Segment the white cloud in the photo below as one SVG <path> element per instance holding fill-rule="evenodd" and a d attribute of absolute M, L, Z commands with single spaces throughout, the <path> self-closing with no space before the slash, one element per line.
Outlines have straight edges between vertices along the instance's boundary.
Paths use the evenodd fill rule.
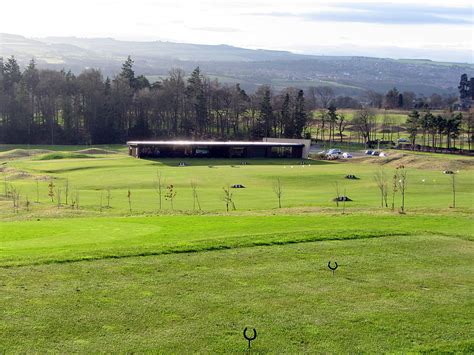
<path fill-rule="evenodd" d="M 358 54 L 363 54 L 365 47 L 367 55 L 377 55 L 377 47 L 385 56 L 388 47 L 394 47 L 392 57 L 405 57 L 415 49 L 419 52 L 425 49 L 427 54 L 435 59 L 473 61 L 473 43 L 472 24 L 459 25 L 442 23 L 430 23 L 416 24 L 416 16 L 410 16 L 410 23 L 400 23 L 402 18 L 387 23 L 369 20 L 356 22 L 327 17 L 323 20 L 318 15 L 337 11 L 344 7 L 354 8 L 362 3 L 365 7 L 380 6 L 380 0 L 340 0 L 336 2 L 308 0 L 227 0 L 136 0 L 132 2 L 125 0 L 86 0 L 76 1 L 54 0 L 14 0 L 0 3 L 2 16 L 0 24 L 0 32 L 19 34 L 31 37 L 56 36 L 105 37 L 133 40 L 171 40 L 194 43 L 225 44 L 255 48 L 283 49 L 301 52 L 330 54 L 334 52 L 340 53 L 346 48 L 358 48 Z M 426 8 L 426 13 L 435 8 L 439 16 L 443 16 L 443 7 L 447 4 L 445 0 L 414 1 L 400 0 L 387 6 Z M 446 13 L 452 13 L 453 8 L 472 8 L 471 2 L 464 0 L 450 0 Z M 276 13 L 297 14 L 299 16 L 253 16 L 257 13 L 264 14 Z"/>

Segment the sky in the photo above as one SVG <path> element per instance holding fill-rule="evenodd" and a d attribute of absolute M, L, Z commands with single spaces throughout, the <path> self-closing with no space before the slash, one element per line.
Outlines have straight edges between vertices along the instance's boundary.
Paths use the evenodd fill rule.
<path fill-rule="evenodd" d="M 397 58 L 424 58 L 444 61 L 473 62 L 473 51 L 474 13 L 470 0 L 400 0 L 389 2 L 369 0 L 343 0 L 329 1 L 307 0 L 82 0 L 20 0 L 8 1 L 0 0 L 0 33 L 17 34 L 32 38 L 51 36 L 108 37 L 124 40 L 150 41 L 159 40 L 206 44 L 226 44 L 240 47 L 285 50 L 306 54 L 331 55 L 360 55 Z"/>

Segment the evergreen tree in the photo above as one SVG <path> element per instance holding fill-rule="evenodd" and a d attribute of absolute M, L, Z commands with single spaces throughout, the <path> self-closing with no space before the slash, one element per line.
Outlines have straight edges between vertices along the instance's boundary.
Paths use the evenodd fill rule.
<path fill-rule="evenodd" d="M 188 80 L 187 95 L 192 106 L 193 120 L 187 120 L 185 127 L 186 134 L 197 134 L 203 136 L 206 130 L 208 121 L 208 111 L 207 98 L 204 86 L 204 80 L 199 67 L 196 67 Z"/>
<path fill-rule="evenodd" d="M 294 114 L 295 120 L 294 118 L 295 126 L 295 131 L 294 138 L 298 138 L 302 137 L 302 134 L 307 124 L 307 114 L 305 108 L 305 101 L 304 94 L 303 90 L 299 90 L 296 100 L 295 105 L 295 116 Z"/>
<path fill-rule="evenodd" d="M 402 93 L 399 93 L 398 98 L 398 107 L 401 108 L 404 106 L 404 97 Z"/>
<path fill-rule="evenodd" d="M 260 104 L 260 111 L 258 115 L 257 121 L 253 130 L 253 137 L 256 138 L 271 137 L 271 129 L 274 118 L 272 105 L 271 104 L 271 93 L 269 88 L 264 90 L 264 95 Z"/>
<path fill-rule="evenodd" d="M 131 88 L 136 89 L 136 82 L 135 73 L 133 69 L 133 67 L 134 61 L 130 58 L 132 57 L 128 56 L 126 61 L 122 64 L 122 68 L 121 72 L 119 76 L 127 81 L 130 87 Z"/>
<path fill-rule="evenodd" d="M 413 149 L 414 147 L 420 123 L 420 116 L 418 111 L 417 110 L 413 110 L 408 116 L 405 124 L 407 131 L 409 134 L 409 138 Z"/>
<path fill-rule="evenodd" d="M 282 106 L 280 119 L 281 123 L 284 128 L 284 136 L 287 137 L 293 137 L 295 134 L 295 126 L 292 119 L 290 112 L 290 97 L 289 93 L 286 93 L 285 96 Z"/>

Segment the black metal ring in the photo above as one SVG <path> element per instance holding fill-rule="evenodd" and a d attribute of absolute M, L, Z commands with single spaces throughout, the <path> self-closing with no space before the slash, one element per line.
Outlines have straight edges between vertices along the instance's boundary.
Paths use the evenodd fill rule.
<path fill-rule="evenodd" d="M 332 267 L 331 266 L 331 261 L 329 261 L 328 264 L 328 268 L 334 271 L 335 270 L 339 267 L 338 266 L 337 262 L 334 262 L 335 266 L 334 268 Z"/>
<path fill-rule="evenodd" d="M 257 335 L 256 329 L 254 327 L 253 330 L 253 336 L 252 338 L 248 337 L 246 333 L 247 333 L 247 329 L 249 328 L 245 327 L 243 334 L 245 339 L 249 340 L 247 341 L 251 341 L 255 339 L 256 339 Z"/>

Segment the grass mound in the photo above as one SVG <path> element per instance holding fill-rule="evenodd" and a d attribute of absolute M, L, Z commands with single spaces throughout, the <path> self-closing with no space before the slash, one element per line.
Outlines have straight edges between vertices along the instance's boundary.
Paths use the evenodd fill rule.
<path fill-rule="evenodd" d="M 51 153 L 45 154 L 38 157 L 34 160 L 48 160 L 69 159 L 73 159 L 90 158 L 94 158 L 94 157 L 87 154 L 83 154 L 74 152 L 53 152 Z"/>
<path fill-rule="evenodd" d="M 42 154 L 50 153 L 51 151 L 50 150 L 38 149 L 13 149 L 4 152 L 0 152 L 0 159 L 15 159 L 24 158 L 37 155 Z"/>
<path fill-rule="evenodd" d="M 98 154 L 117 154 L 117 152 L 112 150 L 103 149 L 97 148 L 90 148 L 88 149 L 84 149 L 76 151 L 75 153 L 82 154 L 93 154 L 91 155 Z"/>
<path fill-rule="evenodd" d="M 474 169 L 474 159 L 464 157 L 436 155 L 432 154 L 421 154 L 391 153 L 386 157 L 377 157 L 367 156 L 356 158 L 359 162 L 361 161 L 373 164 L 395 167 L 401 165 L 403 165 L 409 168 L 439 170 L 459 170 Z"/>

